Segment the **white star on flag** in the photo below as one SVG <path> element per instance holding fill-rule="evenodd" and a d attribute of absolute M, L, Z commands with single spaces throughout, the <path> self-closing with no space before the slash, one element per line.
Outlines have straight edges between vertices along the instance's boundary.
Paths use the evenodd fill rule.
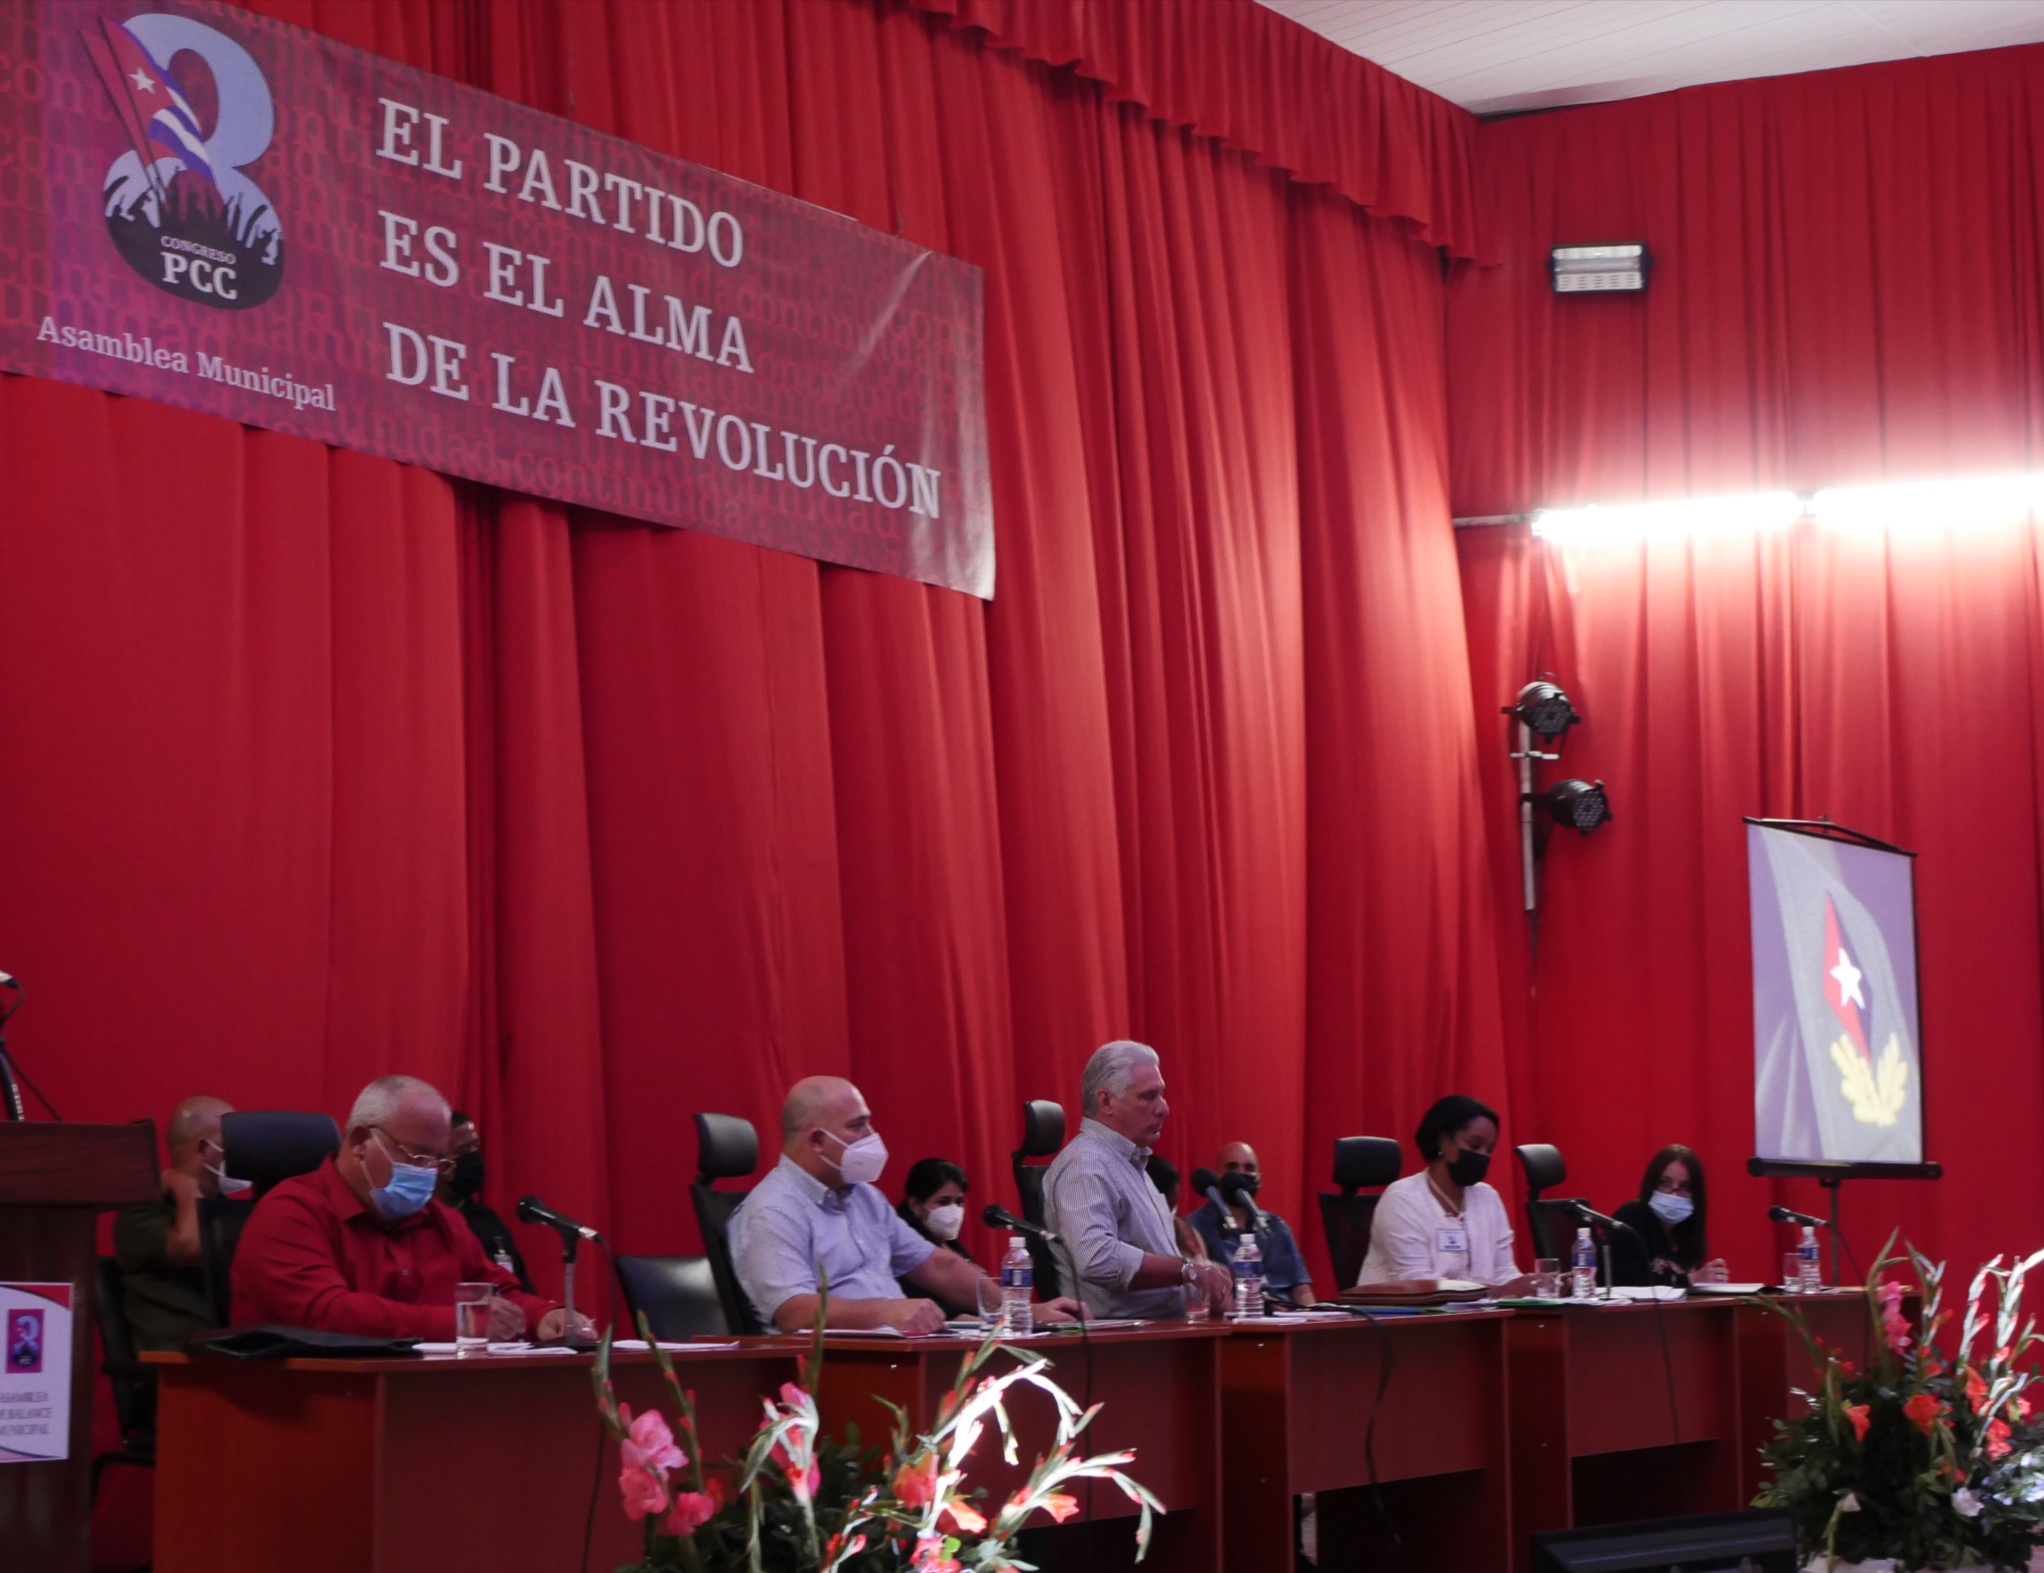
<path fill-rule="evenodd" d="M 138 68 L 133 74 L 131 78 L 139 92 L 153 92 L 155 85 L 154 80 L 147 75 L 142 69 Z"/>
<path fill-rule="evenodd" d="M 1862 971 L 1854 966 L 1842 944 L 1837 951 L 1838 963 L 1828 974 L 1837 981 L 1841 1001 L 1850 1000 L 1863 1010 L 1867 1008 L 1865 999 L 1860 990 L 1860 984 L 1863 977 Z"/>

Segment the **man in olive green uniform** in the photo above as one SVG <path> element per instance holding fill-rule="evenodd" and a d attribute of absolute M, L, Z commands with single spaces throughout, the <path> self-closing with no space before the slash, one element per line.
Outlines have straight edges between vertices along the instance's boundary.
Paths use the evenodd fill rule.
<path fill-rule="evenodd" d="M 197 1095 L 180 1102 L 171 1117 L 166 1135 L 171 1165 L 161 1173 L 161 1199 L 129 1207 L 117 1214 L 113 1236 L 116 1261 L 123 1275 L 123 1308 L 139 1351 L 180 1349 L 188 1338 L 214 1328 L 217 1319 L 205 1289 L 198 1212 L 199 1200 L 247 1190 L 246 1182 L 227 1179 L 222 1170 L 221 1117 L 234 1109 L 221 1099 Z"/>

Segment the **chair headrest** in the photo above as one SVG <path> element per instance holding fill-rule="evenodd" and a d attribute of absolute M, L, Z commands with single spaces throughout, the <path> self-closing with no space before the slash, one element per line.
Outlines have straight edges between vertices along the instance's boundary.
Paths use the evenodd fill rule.
<path fill-rule="evenodd" d="M 1345 1192 L 1388 1185 L 1400 1177 L 1401 1155 L 1399 1143 L 1391 1138 L 1364 1136 L 1338 1138 L 1334 1145 L 1334 1183 Z"/>
<path fill-rule="evenodd" d="M 1531 1190 L 1540 1191 L 1560 1184 L 1568 1177 L 1565 1162 L 1558 1148 L 1549 1144 L 1526 1144 L 1514 1148 L 1527 1185 Z"/>
<path fill-rule="evenodd" d="M 1038 1099 L 1024 1102 L 1023 1136 L 1019 1157 L 1042 1157 L 1054 1155 L 1064 1145 L 1066 1124 L 1062 1106 L 1055 1101 Z"/>
<path fill-rule="evenodd" d="M 221 1117 L 223 1167 L 229 1176 L 250 1181 L 258 1198 L 279 1181 L 316 1170 L 326 1157 L 339 1151 L 340 1133 L 336 1120 L 324 1113 L 297 1111 L 236 1111 Z"/>
<path fill-rule="evenodd" d="M 757 1167 L 759 1152 L 757 1133 L 751 1123 L 743 1118 L 724 1114 L 699 1112 L 694 1116 L 699 1142 L 698 1178 L 704 1181 L 751 1176 Z"/>

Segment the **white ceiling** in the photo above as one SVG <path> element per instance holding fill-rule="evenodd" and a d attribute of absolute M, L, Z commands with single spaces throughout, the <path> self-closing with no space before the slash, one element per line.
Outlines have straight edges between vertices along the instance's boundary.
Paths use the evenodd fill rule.
<path fill-rule="evenodd" d="M 1362 56 L 1481 115 L 1632 97 L 1698 84 L 2044 41 L 2044 0 L 1261 0 L 1265 4 Z"/>

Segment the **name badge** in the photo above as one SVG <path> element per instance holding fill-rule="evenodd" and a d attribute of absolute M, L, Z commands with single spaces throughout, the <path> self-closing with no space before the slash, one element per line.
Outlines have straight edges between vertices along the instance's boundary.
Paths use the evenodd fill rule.
<path fill-rule="evenodd" d="M 1443 1225 L 1436 1230 L 1436 1251 L 1442 1254 L 1469 1254 L 1469 1240 L 1466 1227 L 1454 1225 Z"/>

